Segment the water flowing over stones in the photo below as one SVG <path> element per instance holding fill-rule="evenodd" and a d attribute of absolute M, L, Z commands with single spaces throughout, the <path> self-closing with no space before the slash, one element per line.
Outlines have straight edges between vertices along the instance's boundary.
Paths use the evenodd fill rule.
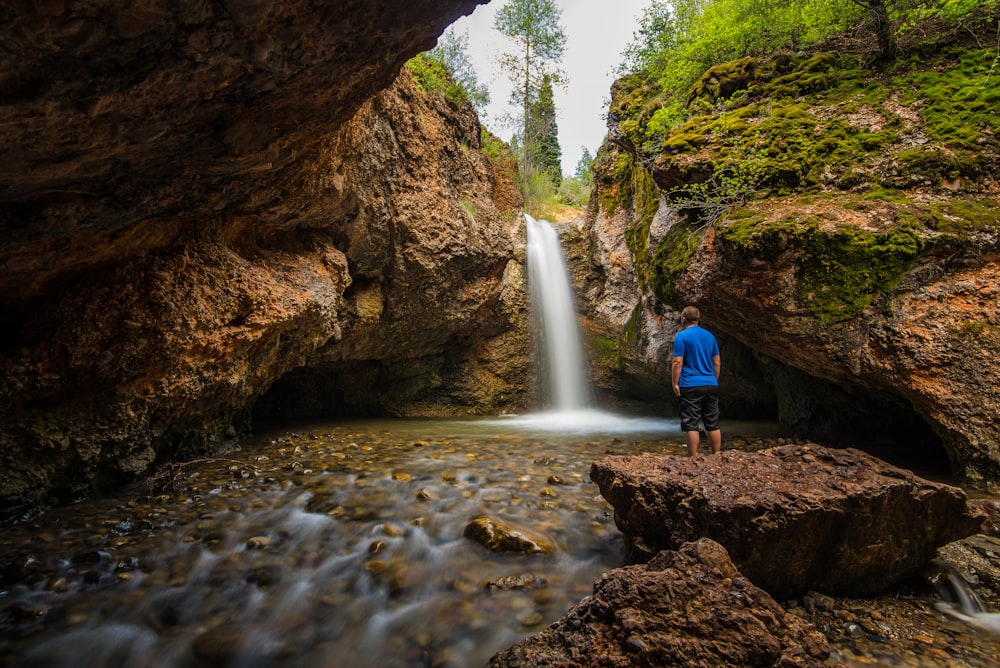
<path fill-rule="evenodd" d="M 537 666 L 570 666 L 599 668 L 678 665 L 704 667 L 727 666 L 822 666 L 830 652 L 826 639 L 810 625 L 788 613 L 764 591 L 755 586 L 739 573 L 723 547 L 707 538 L 681 546 L 677 551 L 663 551 L 647 564 L 616 569 L 607 573 L 594 585 L 594 592 L 545 630 L 495 655 L 488 664 L 491 668 L 507 668 Z"/>
<path fill-rule="evenodd" d="M 810 445 L 778 447 L 755 453 L 728 451 L 717 456 L 692 458 L 650 454 L 599 459 L 592 465 L 591 476 L 615 510 L 616 525 L 623 531 L 633 560 L 645 561 L 662 549 L 676 549 L 685 542 L 708 536 L 725 547 L 742 574 L 780 600 L 814 590 L 835 595 L 873 595 L 917 571 L 934 557 L 937 548 L 980 531 L 985 516 L 969 509 L 963 489 L 925 480 L 854 449 L 836 450 Z"/>

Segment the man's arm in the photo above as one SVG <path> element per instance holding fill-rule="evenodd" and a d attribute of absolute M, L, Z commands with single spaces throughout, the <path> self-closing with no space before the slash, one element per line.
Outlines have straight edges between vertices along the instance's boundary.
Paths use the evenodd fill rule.
<path fill-rule="evenodd" d="M 714 373 L 717 383 L 720 377 L 721 367 L 721 356 L 716 354 L 713 358 Z"/>
<path fill-rule="evenodd" d="M 672 384 L 675 395 L 679 397 L 680 395 L 679 381 L 683 364 L 683 356 L 674 356 L 672 363 Z"/>

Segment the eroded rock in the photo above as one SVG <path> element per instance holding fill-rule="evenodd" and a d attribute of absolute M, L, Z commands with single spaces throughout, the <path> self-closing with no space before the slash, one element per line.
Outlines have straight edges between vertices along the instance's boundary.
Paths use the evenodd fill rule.
<path fill-rule="evenodd" d="M 64 501 L 144 475 L 155 463 L 219 452 L 247 429 L 253 412 L 437 414 L 456 406 L 473 413 L 515 409 L 524 377 L 522 337 L 510 323 L 523 309 L 516 213 L 493 206 L 494 193 L 510 185 L 480 150 L 480 126 L 473 111 L 422 93 L 400 67 L 407 58 L 428 47 L 452 20 L 476 7 L 476 0 L 365 3 L 352 1 L 323 6 L 299 0 L 265 2 L 189 3 L 146 9 L 104 2 L 45 13 L 26 2 L 5 8 L 4 19 L 11 28 L 0 59 L 0 133 L 8 158 L 0 167 L 0 320 L 6 333 L 0 348 L 0 471 L 0 506 Z"/>
<path fill-rule="evenodd" d="M 683 665 L 688 666 L 821 666 L 829 654 L 828 642 L 815 628 L 783 610 L 775 600 L 740 574 L 722 546 L 707 538 L 683 545 L 678 551 L 663 551 L 645 565 L 628 566 L 607 572 L 595 585 L 593 592 L 548 628 L 495 655 L 488 664 L 491 668 L 511 668 L 515 666 L 574 666 L 580 668 Z"/>
<path fill-rule="evenodd" d="M 780 600 L 814 589 L 831 595 L 872 595 L 916 572 L 932 558 L 939 547 L 977 532 L 984 518 L 969 509 L 963 489 L 928 481 L 854 449 L 837 450 L 810 445 L 776 447 L 756 453 L 726 451 L 717 456 L 692 458 L 653 454 L 605 458 L 592 464 L 591 477 L 615 509 L 615 520 L 635 561 L 645 561 L 661 549 L 675 549 L 684 543 L 706 536 L 725 546 L 741 573 Z"/>

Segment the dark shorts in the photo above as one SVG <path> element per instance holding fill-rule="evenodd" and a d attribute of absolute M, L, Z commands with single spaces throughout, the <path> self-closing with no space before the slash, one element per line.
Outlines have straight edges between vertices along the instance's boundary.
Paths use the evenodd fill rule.
<path fill-rule="evenodd" d="M 698 386 L 680 388 L 680 411 L 681 431 L 699 431 L 699 422 L 703 423 L 705 431 L 714 431 L 720 429 L 720 415 L 717 386 Z"/>

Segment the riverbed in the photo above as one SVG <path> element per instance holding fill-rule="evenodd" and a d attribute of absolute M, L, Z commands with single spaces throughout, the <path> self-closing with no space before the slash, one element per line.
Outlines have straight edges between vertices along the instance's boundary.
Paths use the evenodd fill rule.
<path fill-rule="evenodd" d="M 499 650 L 551 623 L 587 594 L 602 572 L 626 564 L 625 550 L 608 505 L 588 477 L 590 462 L 605 455 L 686 451 L 676 420 L 634 419 L 583 412 L 567 418 L 545 415 L 469 420 L 397 420 L 304 425 L 259 433 L 226 455 L 163 468 L 152 479 L 121 494 L 64 506 L 0 531 L 0 664 L 31 666 L 380 666 L 482 666 Z M 851 663 L 937 664 L 935 637 L 956 639 L 955 622 L 931 611 L 930 645 L 894 644 L 889 631 L 868 645 L 847 633 L 834 658 Z M 462 535 L 467 523 L 484 514 L 538 535 L 555 547 L 553 554 L 494 554 Z M 785 440 L 773 424 L 725 424 L 726 447 L 757 449 Z M 995 640 L 961 626 L 964 657 L 957 665 L 995 665 L 975 658 L 997 656 Z M 832 639 L 850 623 L 832 616 Z"/>

